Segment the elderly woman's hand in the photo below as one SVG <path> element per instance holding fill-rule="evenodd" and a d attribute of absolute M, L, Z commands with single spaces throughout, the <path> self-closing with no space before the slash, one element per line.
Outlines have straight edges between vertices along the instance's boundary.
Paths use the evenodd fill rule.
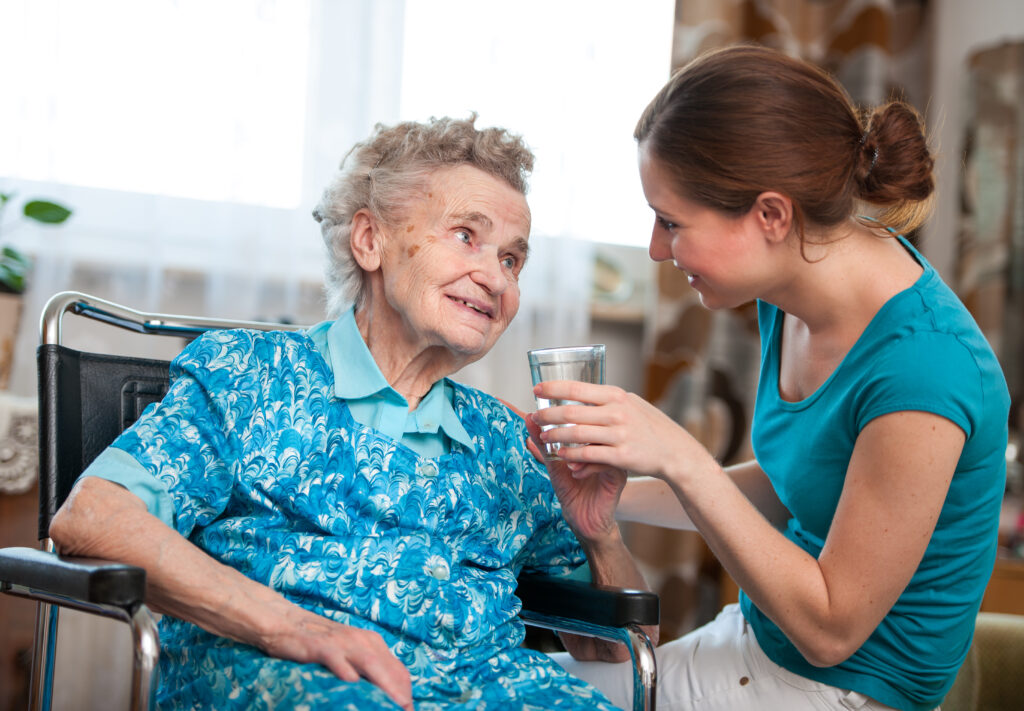
<path fill-rule="evenodd" d="M 649 589 L 624 543 L 615 518 L 615 511 L 626 482 L 627 474 L 623 469 L 602 464 L 571 468 L 566 461 L 551 461 L 547 463 L 552 485 L 561 504 L 564 517 L 573 529 L 586 551 L 592 579 L 596 583 L 635 589 Z M 624 645 L 571 634 L 562 634 L 561 638 L 567 649 L 576 659 L 621 662 L 630 659 L 629 651 Z M 536 442 L 540 442 L 539 412 L 525 418 L 531 437 Z M 657 626 L 644 628 L 653 643 L 657 643 L 659 631 Z"/>
<path fill-rule="evenodd" d="M 363 677 L 377 686 L 404 709 L 413 711 L 411 677 L 406 667 L 396 658 L 378 633 L 338 623 L 297 606 L 292 606 L 288 616 L 274 632 L 264 637 L 259 646 L 267 655 L 305 663 L 320 663 L 344 681 L 355 682 Z"/>
<path fill-rule="evenodd" d="M 566 520 L 583 541 L 596 541 L 617 533 L 617 524 L 615 520 L 615 509 L 626 480 L 625 472 L 617 468 L 599 465 L 572 472 L 565 461 L 547 461 L 547 465 L 552 485 L 559 500 Z M 535 419 L 536 413 L 525 418 L 533 446 L 530 451 L 541 451 L 543 447 L 536 444 L 540 442 L 540 429 Z"/>

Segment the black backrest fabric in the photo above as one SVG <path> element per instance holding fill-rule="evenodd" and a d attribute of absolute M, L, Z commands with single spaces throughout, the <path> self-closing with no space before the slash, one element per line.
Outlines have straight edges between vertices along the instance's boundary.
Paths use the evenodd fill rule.
<path fill-rule="evenodd" d="M 81 352 L 58 345 L 42 345 L 37 352 L 39 383 L 40 508 L 38 523 L 40 541 L 48 536 L 49 524 L 54 514 L 66 498 L 79 475 L 122 431 L 136 421 L 148 404 L 160 400 L 168 390 L 170 364 L 166 361 Z"/>

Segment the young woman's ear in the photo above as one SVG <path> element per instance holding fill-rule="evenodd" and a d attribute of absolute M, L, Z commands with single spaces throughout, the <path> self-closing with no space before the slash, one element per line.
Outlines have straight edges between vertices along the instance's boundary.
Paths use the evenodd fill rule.
<path fill-rule="evenodd" d="M 380 268 L 382 261 L 382 252 L 383 248 L 382 235 L 378 222 L 374 215 L 364 208 L 356 212 L 352 219 L 350 234 L 350 243 L 354 259 L 364 272 L 373 272 Z"/>
<path fill-rule="evenodd" d="M 751 211 L 765 237 L 774 242 L 781 242 L 787 237 L 793 226 L 793 207 L 791 199 L 780 193 L 770 191 L 759 194 Z"/>

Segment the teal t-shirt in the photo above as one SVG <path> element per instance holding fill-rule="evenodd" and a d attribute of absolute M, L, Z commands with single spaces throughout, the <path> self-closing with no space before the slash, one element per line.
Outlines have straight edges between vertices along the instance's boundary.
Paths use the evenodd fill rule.
<path fill-rule="evenodd" d="M 880 310 L 834 372 L 814 394 L 799 402 L 786 402 L 779 395 L 779 354 L 784 313 L 768 303 L 758 303 L 761 338 L 761 370 L 752 428 L 754 455 L 792 516 L 784 535 L 816 558 L 822 550 L 845 480 L 846 471 L 858 434 L 873 418 L 897 411 L 925 411 L 947 418 L 966 432 L 966 442 L 935 529 L 920 566 L 890 612 L 858 651 L 836 667 L 821 668 L 810 665 L 777 627 L 741 592 L 740 605 L 766 655 L 781 666 L 805 677 L 865 694 L 895 708 L 915 711 L 936 708 L 950 688 L 970 646 L 976 616 L 994 564 L 1000 507 L 1005 485 L 1005 454 L 1008 430 L 1009 394 L 998 360 L 966 308 L 921 255 L 902 238 L 898 238 L 925 269 L 916 284 L 891 298 Z"/>

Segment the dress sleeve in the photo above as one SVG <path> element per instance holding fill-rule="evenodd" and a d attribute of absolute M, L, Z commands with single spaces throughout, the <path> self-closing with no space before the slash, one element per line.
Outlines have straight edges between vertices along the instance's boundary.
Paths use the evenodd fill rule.
<path fill-rule="evenodd" d="M 149 407 L 138 421 L 111 445 L 128 454 L 165 486 L 172 505 L 174 528 L 187 537 L 195 527 L 208 524 L 225 510 L 244 455 L 245 431 L 255 409 L 259 381 L 254 362 L 252 336 L 246 331 L 210 332 L 190 344 L 171 364 L 171 388 L 162 401 Z"/>
<path fill-rule="evenodd" d="M 148 511 L 169 526 L 174 527 L 174 509 L 166 485 L 145 468 L 134 458 L 115 446 L 110 446 L 93 461 L 79 477 L 94 476 L 118 484 L 142 500 Z"/>

